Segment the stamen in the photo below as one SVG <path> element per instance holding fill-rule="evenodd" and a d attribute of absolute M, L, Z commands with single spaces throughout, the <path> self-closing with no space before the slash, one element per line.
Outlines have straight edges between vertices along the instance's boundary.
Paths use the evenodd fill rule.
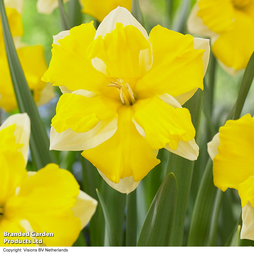
<path fill-rule="evenodd" d="M 125 105 L 132 105 L 135 101 L 136 100 L 134 96 L 134 94 L 131 88 L 128 83 L 123 80 L 116 78 L 117 82 L 112 81 L 111 80 L 109 85 L 106 86 L 111 87 L 113 87 L 118 89 L 119 90 L 121 102 Z"/>
<path fill-rule="evenodd" d="M 4 211 L 4 208 L 0 207 L 0 216 L 3 215 Z"/>

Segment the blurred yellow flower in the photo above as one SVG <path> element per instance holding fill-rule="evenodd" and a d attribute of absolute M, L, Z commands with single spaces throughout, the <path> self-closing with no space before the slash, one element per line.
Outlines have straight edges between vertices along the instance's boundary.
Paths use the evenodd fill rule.
<path fill-rule="evenodd" d="M 212 50 L 215 56 L 227 72 L 233 75 L 240 70 L 246 68 L 249 59 L 254 50 L 254 0 L 197 0 L 197 2 L 193 8 L 187 23 L 188 29 L 191 33 L 211 38 L 211 42 Z"/>
<path fill-rule="evenodd" d="M 0 128 L 0 234 L 0 246 L 40 245 L 55 246 L 69 246 L 73 244 L 77 238 L 81 230 L 88 222 L 94 213 L 97 205 L 96 201 L 83 192 L 79 190 L 79 186 L 72 174 L 66 170 L 60 168 L 55 164 L 49 164 L 45 167 L 37 172 L 27 172 L 25 167 L 28 159 L 28 147 L 30 132 L 30 122 L 29 117 L 25 114 L 17 114 L 8 118 Z M 41 233 L 45 232 L 54 234 L 54 237 L 33 237 L 31 232 Z M 5 233 L 31 233 L 26 237 L 13 237 Z M 38 241 L 42 239 L 42 243 Z"/>
<path fill-rule="evenodd" d="M 237 190 L 241 199 L 242 209 L 242 218 L 243 222 L 241 234 L 241 238 L 244 238 L 254 240 L 254 166 L 253 148 L 254 138 L 254 118 L 248 114 L 237 120 L 228 120 L 225 125 L 219 129 L 219 133 L 215 135 L 212 141 L 208 145 L 208 152 L 213 161 L 213 173 L 215 186 L 225 192 L 228 188 L 233 188 Z"/>
<path fill-rule="evenodd" d="M 132 1 L 132 0 L 97 0 L 96 1 L 92 0 L 79 0 L 82 10 L 83 13 L 88 14 L 94 17 L 100 22 L 104 19 L 106 15 L 110 13 L 111 11 L 119 6 L 123 7 L 131 11 Z M 39 13 L 50 14 L 52 13 L 54 9 L 58 7 L 58 0 L 38 0 L 37 3 L 37 9 Z M 68 0 L 63 0 L 64 3 L 70 1 Z"/>
<path fill-rule="evenodd" d="M 181 106 L 195 93 L 198 88 L 203 88 L 203 76 L 207 67 L 209 52 L 209 45 L 208 40 L 196 39 L 189 35 L 183 35 L 159 26 L 154 27 L 149 36 L 145 30 L 126 8 L 118 7 L 105 18 L 96 31 L 91 22 L 61 33 L 54 38 L 52 57 L 49 68 L 43 77 L 44 81 L 52 83 L 60 88 L 64 94 L 60 98 L 56 111 L 56 116 L 52 119 L 51 138 L 51 149 L 60 150 L 84 150 L 82 155 L 94 164 L 109 185 L 121 192 L 128 193 L 136 188 L 140 180 L 144 178 L 152 168 L 160 162 L 156 157 L 158 149 L 165 148 L 174 153 L 191 160 L 196 160 L 198 155 L 198 147 L 194 140 L 195 132 L 189 111 Z"/>
<path fill-rule="evenodd" d="M 45 83 L 41 81 L 41 77 L 46 70 L 47 66 L 44 56 L 44 50 L 43 46 L 39 45 L 35 46 L 28 46 L 20 41 L 23 34 L 23 26 L 20 12 L 22 8 L 22 6 L 18 4 L 16 5 L 19 9 L 10 8 L 7 6 L 14 6 L 15 2 L 19 3 L 19 0 L 10 0 L 6 2 L 6 8 L 7 16 L 17 52 L 22 67 L 27 81 L 30 89 L 33 93 L 33 97 L 35 101 L 38 106 L 48 102 L 55 97 L 54 91 L 51 85 Z M 0 75 L 0 107 L 9 112 L 18 108 L 13 87 L 8 64 L 7 57 L 5 52 L 3 34 L 1 25 L 0 30 L 0 66 L 1 70 Z"/>

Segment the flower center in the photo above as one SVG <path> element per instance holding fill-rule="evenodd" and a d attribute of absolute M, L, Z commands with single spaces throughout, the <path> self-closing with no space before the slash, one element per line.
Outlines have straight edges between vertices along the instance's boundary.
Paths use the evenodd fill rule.
<path fill-rule="evenodd" d="M 123 80 L 119 79 L 118 78 L 116 82 L 110 81 L 111 84 L 108 85 L 108 87 L 113 87 L 118 89 L 120 94 L 120 98 L 123 104 L 126 105 L 133 105 L 136 100 L 134 96 L 134 94 L 131 88 L 128 83 Z"/>
<path fill-rule="evenodd" d="M 232 2 L 235 7 L 236 8 L 240 9 L 246 7 L 250 2 L 250 0 L 232 0 Z"/>

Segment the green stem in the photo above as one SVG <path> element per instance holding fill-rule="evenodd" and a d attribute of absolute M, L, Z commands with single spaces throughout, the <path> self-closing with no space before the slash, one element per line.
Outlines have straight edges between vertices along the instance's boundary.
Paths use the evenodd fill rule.
<path fill-rule="evenodd" d="M 58 0 L 59 10 L 61 19 L 62 29 L 65 30 L 70 30 L 71 27 L 70 24 L 69 20 L 66 13 L 64 9 L 63 2 L 62 0 Z"/>
<path fill-rule="evenodd" d="M 69 7 L 68 11 L 69 17 L 70 26 L 72 27 L 77 26 L 81 24 L 82 24 L 82 19 L 81 6 L 79 2 L 79 0 L 72 0 L 68 2 L 68 7 Z"/>
<path fill-rule="evenodd" d="M 136 246 L 137 240 L 137 211 L 136 194 L 136 190 L 127 195 L 126 204 L 127 209 L 126 218 L 126 246 Z"/>

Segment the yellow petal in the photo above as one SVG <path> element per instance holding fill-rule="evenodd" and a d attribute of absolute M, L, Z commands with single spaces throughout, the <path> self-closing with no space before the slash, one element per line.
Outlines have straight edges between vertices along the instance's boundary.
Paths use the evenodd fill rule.
<path fill-rule="evenodd" d="M 254 50 L 254 43 L 253 45 L 254 37 L 254 22 L 252 17 L 245 13 L 240 11 L 235 11 L 235 15 L 232 29 L 220 35 L 218 39 L 213 43 L 212 47 L 215 57 L 219 59 L 226 67 L 233 67 L 233 69 L 238 70 L 246 68 L 248 62 L 250 57 Z"/>
<path fill-rule="evenodd" d="M 242 224 L 241 235 L 241 239 L 245 239 L 254 240 L 254 207 L 249 203 L 242 208 Z"/>
<path fill-rule="evenodd" d="M 21 144 L 21 147 L 17 150 L 22 153 L 22 154 L 26 164 L 27 163 L 28 157 L 29 140 L 30 136 L 30 120 L 29 116 L 25 113 L 21 114 L 16 114 L 9 117 L 6 120 L 0 128 L 0 132 L 1 131 L 9 126 L 14 125 L 15 125 L 14 135 L 16 144 Z M 13 147 L 12 143 L 8 141 L 1 145 L 2 147 L 6 147 L 6 145 Z"/>
<path fill-rule="evenodd" d="M 76 198 L 79 193 L 79 187 L 74 177 L 66 170 L 60 169 L 56 164 L 48 164 L 47 166 L 25 180 L 16 194 L 8 199 L 5 205 L 5 209 L 4 213 L 7 219 L 18 224 L 22 221 L 27 220 L 35 232 L 52 232 L 55 237 L 47 237 L 43 238 L 43 243 L 48 246 L 68 246 L 72 245 L 79 235 L 81 228 L 81 222 L 79 218 L 73 216 L 73 211 L 71 210 L 74 206 L 76 202 Z"/>
<path fill-rule="evenodd" d="M 107 33 L 104 37 L 98 36 L 91 44 L 88 50 L 90 52 L 89 57 L 92 59 L 100 59 L 101 61 L 93 62 L 93 66 L 100 71 L 103 65 L 103 69 L 101 72 L 105 73 L 106 70 L 106 76 L 113 78 L 126 79 L 133 79 L 141 77 L 145 73 L 151 68 L 152 58 L 151 47 L 150 43 L 137 28 L 131 25 L 125 26 L 121 23 L 116 23 L 116 28 L 109 33 Z M 101 64 L 103 61 L 104 65 Z M 99 66 L 96 65 L 99 63 Z"/>
<path fill-rule="evenodd" d="M 159 161 L 156 157 L 152 148 L 148 145 L 146 141 L 138 132 L 132 122 L 133 111 L 132 107 L 126 107 L 124 106 L 118 109 L 118 128 L 115 134 L 105 142 L 95 148 L 83 151 L 82 155 L 86 158 L 113 183 L 118 183 L 120 179 L 132 176 L 134 181 L 137 182 L 146 176 L 149 171 L 159 163 Z M 98 160 L 98 155 L 101 158 Z"/>
<path fill-rule="evenodd" d="M 154 99 L 141 100 L 134 104 L 133 106 L 135 110 L 134 120 L 144 129 L 145 133 L 145 138 L 150 146 L 155 150 L 160 149 L 164 147 L 168 144 L 171 149 L 176 150 L 178 146 L 179 140 L 187 142 L 193 139 L 195 135 L 195 130 L 192 124 L 190 114 L 188 110 L 184 108 L 175 108 L 156 97 L 152 98 Z"/>
<path fill-rule="evenodd" d="M 104 120 L 108 122 L 115 118 L 116 118 L 116 110 L 119 106 L 121 104 L 106 97 L 98 95 L 91 97 L 87 97 L 81 94 L 77 94 L 73 93 L 64 93 L 60 98 L 56 110 L 56 114 L 52 120 L 52 125 L 57 132 L 60 133 L 70 128 L 73 132 L 80 133 L 87 132 L 95 127 L 99 122 Z M 80 90 L 81 93 L 85 90 Z M 75 91 L 78 93 L 79 91 Z"/>
<path fill-rule="evenodd" d="M 231 120 L 227 121 L 225 125 L 219 129 L 219 134 L 220 144 L 218 148 L 218 154 L 214 158 L 213 162 L 213 166 L 214 184 L 219 188 L 224 191 L 228 188 L 233 188 L 238 189 L 239 185 L 245 181 L 248 177 L 254 175 L 254 171 L 253 164 L 254 166 L 253 148 L 254 136 L 253 132 L 254 124 L 254 119 L 248 114 L 239 119 L 235 121 Z"/>
<path fill-rule="evenodd" d="M 52 13 L 54 9 L 58 7 L 58 0 L 38 0 L 37 3 L 37 11 L 40 13 L 46 14 L 50 14 Z M 63 0 L 64 3 L 70 0 Z"/>
<path fill-rule="evenodd" d="M 150 32 L 149 39 L 152 44 L 153 52 L 153 65 L 149 72 L 148 72 L 136 83 L 135 91 L 138 98 L 149 98 L 152 96 L 159 95 L 167 93 L 174 97 L 181 95 L 195 89 L 199 88 L 203 89 L 203 59 L 204 50 L 198 50 L 194 49 L 194 40 L 192 36 L 188 35 L 183 35 L 159 26 L 157 26 Z"/>
<path fill-rule="evenodd" d="M 84 192 L 80 190 L 79 193 L 79 194 L 76 198 L 76 202 L 74 207 L 72 209 L 74 217 L 76 217 L 80 218 L 81 222 L 81 229 L 83 229 L 87 224 L 88 223 L 95 212 L 97 205 L 98 202 L 94 199 L 92 198 Z"/>
<path fill-rule="evenodd" d="M 234 17 L 234 8 L 230 0 L 220 1 L 222 0 L 199 0 L 198 3 L 199 10 L 198 10 L 197 14 L 203 21 L 206 26 L 216 33 L 221 33 L 230 30 L 232 27 L 232 21 Z"/>
<path fill-rule="evenodd" d="M 190 33 L 201 36 L 208 37 L 214 37 L 214 39 L 217 35 L 216 33 L 209 29 L 209 27 L 205 25 L 201 17 L 198 16 L 199 7 L 197 3 L 193 6 L 193 7 L 187 21 L 187 28 Z"/>
<path fill-rule="evenodd" d="M 44 89 L 46 85 L 45 83 L 41 81 L 41 77 L 46 70 L 47 66 L 44 55 L 44 48 L 39 45 L 37 46 L 28 46 L 22 47 L 17 49 L 17 53 L 27 81 L 29 88 L 33 91 L 33 95 L 35 102 L 43 101 L 47 102 L 53 97 L 47 98 L 42 98 Z M 17 109 L 17 104 L 13 87 L 6 55 L 1 57 L 0 64 L 1 69 L 0 78 L 0 93 L 2 96 L 0 102 L 0 106 L 8 112 Z"/>
<path fill-rule="evenodd" d="M 84 24 L 73 28 L 68 32 L 63 33 L 55 38 L 55 44 L 51 45 L 53 46 L 52 53 L 52 58 L 48 69 L 43 76 L 42 79 L 45 82 L 49 82 L 57 86 L 65 86 L 68 90 L 73 91 L 80 89 L 91 91 L 98 91 L 103 92 L 104 90 L 108 91 L 107 85 L 110 84 L 110 80 L 107 80 L 104 75 L 96 70 L 92 65 L 91 61 L 87 55 L 87 49 L 90 44 L 93 40 L 95 35 L 95 29 L 92 23 Z M 65 37 L 61 39 L 61 37 Z"/>
<path fill-rule="evenodd" d="M 81 0 L 81 4 L 83 7 L 82 12 L 83 12 L 90 15 L 94 17 L 99 21 L 101 22 L 105 17 L 107 15 L 113 10 L 119 6 L 120 6 L 124 7 L 130 11 L 131 11 L 132 1 L 133 0 L 107 0 L 109 1 L 101 0 L 94 1 L 92 0 Z"/>
<path fill-rule="evenodd" d="M 245 181 L 240 184 L 239 183 L 238 192 L 241 199 L 241 203 L 243 208 L 249 201 L 251 205 L 254 206 L 254 174 L 253 176 L 249 176 Z"/>

